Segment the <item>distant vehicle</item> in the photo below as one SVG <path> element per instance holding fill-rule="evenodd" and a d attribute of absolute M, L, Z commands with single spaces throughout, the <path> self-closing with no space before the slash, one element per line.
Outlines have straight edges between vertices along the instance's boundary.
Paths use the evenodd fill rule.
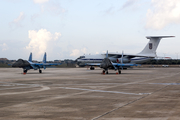
<path fill-rule="evenodd" d="M 12 65 L 12 67 L 16 67 L 23 68 L 24 75 L 25 74 L 26 74 L 28 70 L 32 69 L 36 70 L 39 69 L 39 73 L 42 73 L 41 67 L 42 68 L 46 69 L 46 67 L 54 65 L 61 65 L 57 63 L 46 63 L 46 53 L 44 54 L 43 61 L 42 63 L 33 63 L 32 60 L 32 54 L 31 52 L 28 60 L 27 62 L 27 60 L 19 59 Z"/>
<path fill-rule="evenodd" d="M 157 57 L 156 52 L 157 46 L 158 48 L 159 43 L 162 38 L 175 37 L 173 36 L 148 36 L 145 38 L 150 39 L 148 43 L 145 47 L 140 53 L 136 54 L 132 55 L 134 54 L 124 54 L 123 58 L 122 55 L 123 54 L 115 53 L 109 53 L 108 55 L 108 59 L 112 61 L 114 63 L 119 63 L 121 61 L 124 63 L 136 64 L 140 64 L 144 62 L 146 62 L 156 57 Z M 77 60 L 77 64 L 80 65 L 87 65 L 89 63 L 102 63 L 102 62 L 106 56 L 106 54 L 102 54 L 98 55 L 88 55 L 80 56 L 80 57 L 75 60 Z M 94 70 L 94 66 L 93 65 L 89 68 L 92 70 Z M 126 69 L 129 67 L 125 66 L 121 66 L 125 69 Z"/>

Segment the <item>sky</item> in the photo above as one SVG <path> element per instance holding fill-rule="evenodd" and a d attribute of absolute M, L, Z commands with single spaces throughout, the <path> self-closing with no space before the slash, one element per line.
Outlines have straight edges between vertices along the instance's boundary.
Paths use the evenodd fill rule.
<path fill-rule="evenodd" d="M 24 59 L 28 59 L 30 52 L 32 52 L 34 60 L 42 60 L 44 53 L 47 52 L 47 60 L 52 60 L 75 59 L 80 56 L 86 54 L 101 54 L 108 50 L 110 52 L 116 52 L 120 53 L 124 50 L 124 54 L 135 54 L 141 51 L 149 41 L 145 36 L 176 36 L 173 38 L 166 38 L 162 39 L 157 50 L 157 55 L 161 57 L 171 57 L 175 59 L 180 58 L 180 14 L 180 0 L 0 0 L 0 58 L 7 58 L 11 60 L 16 60 L 20 58 Z"/>

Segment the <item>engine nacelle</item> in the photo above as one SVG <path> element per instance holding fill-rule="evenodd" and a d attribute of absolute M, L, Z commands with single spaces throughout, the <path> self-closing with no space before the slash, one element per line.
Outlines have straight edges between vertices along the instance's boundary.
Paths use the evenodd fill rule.
<path fill-rule="evenodd" d="M 126 57 L 122 58 L 117 58 L 116 61 L 117 63 L 121 63 L 121 59 L 123 63 L 130 63 L 132 61 L 128 58 L 124 58 Z"/>

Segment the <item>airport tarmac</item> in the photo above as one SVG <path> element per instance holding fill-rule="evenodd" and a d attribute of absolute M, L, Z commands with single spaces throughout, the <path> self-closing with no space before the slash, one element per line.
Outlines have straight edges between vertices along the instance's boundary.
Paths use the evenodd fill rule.
<path fill-rule="evenodd" d="M 51 68 L 41 71 L 44 72 L 40 75 L 38 71 L 30 70 L 26 75 L 22 74 L 22 69 L 18 68 L 0 68 L 0 120 L 132 120 L 180 120 L 180 68 L 136 68 L 122 71 L 122 74 L 115 74 L 115 71 L 109 71 L 109 74 L 105 75 L 100 74 L 103 70 L 97 69 L 92 71 L 85 68 Z"/>

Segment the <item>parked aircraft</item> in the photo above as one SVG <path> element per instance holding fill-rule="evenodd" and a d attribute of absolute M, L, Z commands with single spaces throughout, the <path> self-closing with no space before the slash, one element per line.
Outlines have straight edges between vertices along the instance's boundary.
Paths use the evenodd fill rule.
<path fill-rule="evenodd" d="M 156 57 L 157 56 L 156 54 L 156 50 L 158 46 L 161 39 L 164 38 L 173 37 L 175 36 L 148 36 L 145 38 L 150 39 L 148 43 L 145 47 L 140 53 L 136 54 L 124 54 L 123 58 L 122 55 L 123 54 L 115 53 L 109 53 L 108 56 L 109 60 L 110 60 L 115 63 L 119 63 L 119 61 L 123 61 L 121 62 L 125 63 L 140 64 L 144 62 L 148 61 Z M 81 56 L 78 58 L 77 59 L 77 64 L 80 65 L 87 65 L 87 63 L 102 63 L 102 62 L 104 59 L 106 55 L 107 54 L 101 54 L 97 55 L 87 55 Z M 89 68 L 92 70 L 94 70 L 94 66 L 93 65 Z M 127 69 L 127 66 L 122 67 L 124 68 Z"/>
<path fill-rule="evenodd" d="M 43 61 L 42 63 L 36 63 L 32 62 L 32 54 L 31 52 L 28 60 L 27 62 L 27 60 L 19 59 L 12 65 L 12 67 L 16 67 L 23 68 L 24 75 L 25 74 L 26 74 L 28 70 L 32 69 L 36 70 L 39 69 L 39 73 L 42 73 L 41 67 L 42 68 L 46 69 L 46 67 L 54 65 L 59 65 L 61 64 L 53 63 L 46 63 L 46 53 L 44 54 Z"/>
<path fill-rule="evenodd" d="M 98 66 L 103 69 L 102 73 L 105 74 L 105 73 L 108 74 L 108 69 L 112 69 L 116 71 L 117 69 L 118 71 L 118 73 L 121 74 L 121 68 L 122 70 L 124 66 L 125 67 L 138 66 L 138 64 L 123 63 L 123 53 L 122 51 L 121 63 L 113 63 L 108 57 L 108 52 L 107 50 L 106 56 L 102 61 L 101 63 L 88 63 L 85 65 L 92 66 Z"/>

